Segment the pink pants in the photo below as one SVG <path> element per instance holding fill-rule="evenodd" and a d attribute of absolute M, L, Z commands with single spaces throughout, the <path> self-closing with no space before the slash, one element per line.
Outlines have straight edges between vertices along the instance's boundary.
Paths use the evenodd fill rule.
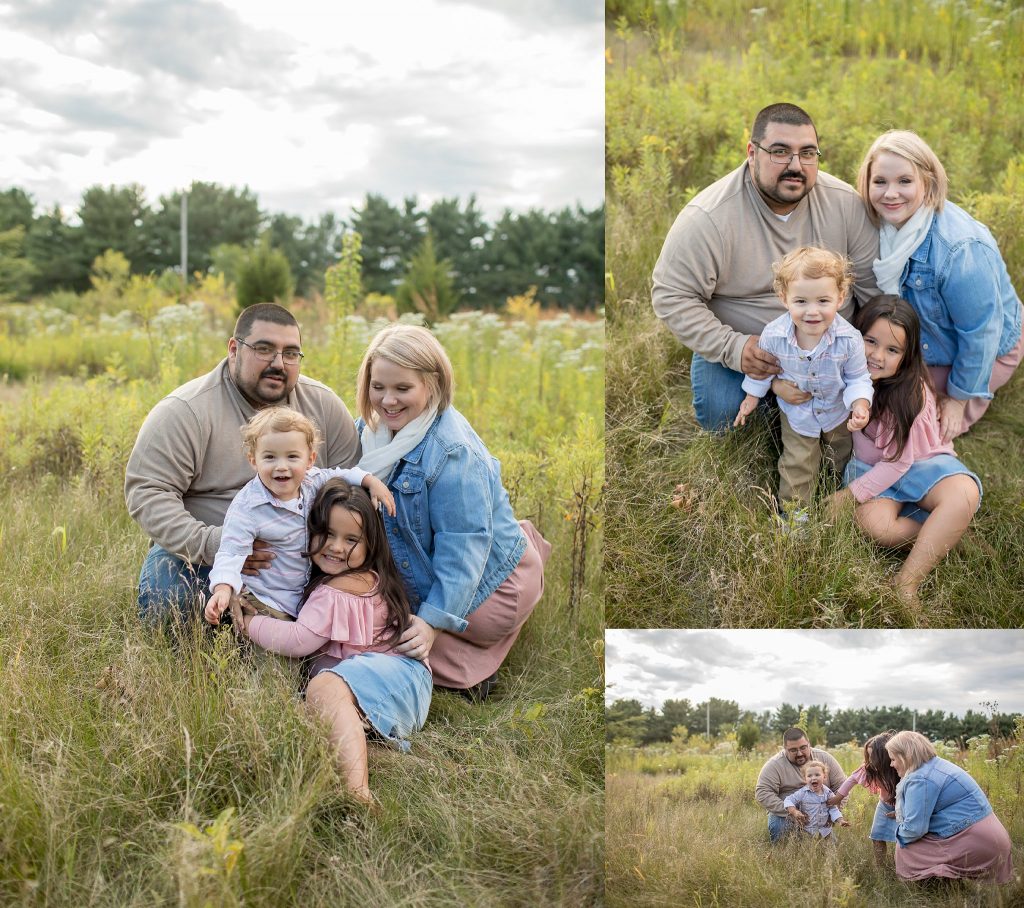
<path fill-rule="evenodd" d="M 1003 356 L 995 360 L 989 385 L 989 391 L 993 393 L 1008 382 L 1021 360 L 1024 353 L 1024 330 L 1015 346 Z M 958 435 L 965 433 L 981 418 L 991 403 L 991 399 L 977 398 L 970 398 L 965 406 L 962 425 Z M 936 391 L 940 393 L 946 393 L 948 378 L 951 366 L 929 366 L 928 368 Z"/>
<path fill-rule="evenodd" d="M 544 587 L 544 568 L 551 551 L 551 545 L 543 538 L 530 521 L 519 521 L 527 539 L 527 546 L 519 563 L 506 580 L 467 617 L 469 627 L 461 634 L 443 632 L 436 639 L 428 657 L 435 685 L 465 690 L 494 674 L 503 662 L 525 622 L 541 597 Z"/>

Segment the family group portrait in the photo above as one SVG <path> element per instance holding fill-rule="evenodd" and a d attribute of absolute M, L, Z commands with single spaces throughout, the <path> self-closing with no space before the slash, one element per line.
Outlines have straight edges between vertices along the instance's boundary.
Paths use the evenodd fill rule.
<path fill-rule="evenodd" d="M 608 905 L 672 905 L 681 903 L 750 906 L 786 904 L 797 891 L 810 906 L 1011 906 L 1022 899 L 1020 868 L 1023 815 L 1020 793 L 1024 733 L 1018 653 L 1024 637 L 1020 631 L 739 631 L 609 630 L 606 709 Z M 793 671 L 791 659 L 799 659 L 802 671 Z"/>
<path fill-rule="evenodd" d="M 0 236 L 0 646 L 0 903 L 7 905 L 595 905 L 603 899 L 602 615 L 603 363 L 602 6 L 541 4 L 524 11 L 491 4 L 404 3 L 358 12 L 315 3 L 271 11 L 231 0 L 158 4 L 118 0 L 87 9 L 52 3 L 4 7 Z"/>
<path fill-rule="evenodd" d="M 688 4 L 620 3 L 608 18 L 607 137 L 609 363 L 607 372 L 609 461 L 607 618 L 609 627 L 1017 627 L 1022 619 L 1020 391 L 1022 258 L 1019 93 L 1011 89 L 1023 30 L 1018 12 L 1001 3 L 782 3 L 746 11 L 727 3 L 700 15 Z"/>

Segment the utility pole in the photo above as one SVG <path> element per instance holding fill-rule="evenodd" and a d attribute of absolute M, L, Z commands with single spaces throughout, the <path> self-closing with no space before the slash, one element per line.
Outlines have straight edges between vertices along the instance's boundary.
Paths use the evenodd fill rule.
<path fill-rule="evenodd" d="M 710 696 L 707 702 L 706 717 L 706 721 L 707 737 L 710 742 Z"/>
<path fill-rule="evenodd" d="M 181 261 L 182 295 L 183 301 L 187 291 L 188 275 L 188 191 L 183 189 L 181 197 L 181 218 L 180 222 L 181 248 Z"/>

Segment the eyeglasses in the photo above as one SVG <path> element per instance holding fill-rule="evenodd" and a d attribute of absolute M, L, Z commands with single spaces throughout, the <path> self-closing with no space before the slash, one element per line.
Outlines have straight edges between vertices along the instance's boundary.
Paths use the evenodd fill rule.
<path fill-rule="evenodd" d="M 815 148 L 805 148 L 793 153 L 787 146 L 773 146 L 769 148 L 765 148 L 754 141 L 753 143 L 757 148 L 767 153 L 772 163 L 779 165 L 788 165 L 794 157 L 798 157 L 803 165 L 816 166 L 822 156 L 820 150 Z"/>
<path fill-rule="evenodd" d="M 272 363 L 279 353 L 285 365 L 297 365 L 305 355 L 299 350 L 294 348 L 288 348 L 280 350 L 271 344 L 267 343 L 250 344 L 240 338 L 234 337 L 237 342 L 253 350 L 254 356 L 259 360 Z"/>

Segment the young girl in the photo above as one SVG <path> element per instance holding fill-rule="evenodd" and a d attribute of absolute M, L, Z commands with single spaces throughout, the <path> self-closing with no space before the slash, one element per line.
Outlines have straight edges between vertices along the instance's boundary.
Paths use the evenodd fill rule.
<path fill-rule="evenodd" d="M 871 300 L 856 316 L 854 322 L 863 335 L 868 368 L 876 392 L 870 421 L 863 431 L 854 434 L 854 456 L 848 465 L 843 480 L 848 487 L 835 494 L 836 505 L 852 497 L 858 504 L 855 515 L 858 525 L 877 542 L 888 547 L 913 546 L 894 582 L 897 593 L 911 606 L 919 606 L 918 590 L 928 574 L 960 539 L 981 502 L 981 480 L 958 460 L 951 442 L 943 442 L 932 385 L 922 355 L 919 320 L 911 305 L 895 295 L 881 295 Z"/>
<path fill-rule="evenodd" d="M 852 280 L 849 262 L 842 256 L 822 248 L 806 246 L 793 251 L 776 264 L 773 288 L 788 311 L 764 327 L 757 345 L 777 357 L 783 371 L 780 378 L 805 393 L 800 404 L 779 396 L 782 452 L 778 461 L 780 480 L 778 499 L 783 514 L 796 524 L 805 522 L 819 470 L 822 444 L 838 473 L 845 467 L 851 452 L 850 432 L 864 427 L 868 422 L 873 389 L 865 364 L 861 335 L 838 313 L 846 300 Z M 743 426 L 772 385 L 771 377 L 761 380 L 746 376 L 741 385 L 746 394 L 733 425 Z"/>
<path fill-rule="evenodd" d="M 328 724 L 330 738 L 345 784 L 357 799 L 368 803 L 372 801 L 368 784 L 367 735 L 373 735 L 408 751 L 407 735 L 423 726 L 429 707 L 433 682 L 428 664 L 393 652 L 400 636 L 410 624 L 409 601 L 388 544 L 382 520 L 365 491 L 333 478 L 318 493 L 309 514 L 310 554 L 314 568 L 294 622 L 278 621 L 245 608 L 243 633 L 266 650 L 295 658 L 317 653 L 307 691 L 307 704 Z"/>
<path fill-rule="evenodd" d="M 233 594 L 243 594 L 259 613 L 290 620 L 295 616 L 303 588 L 308 580 L 309 564 L 303 552 L 307 546 L 306 515 L 317 491 L 332 477 L 363 485 L 394 514 L 393 495 L 378 478 L 358 468 L 321 470 L 314 466 L 319 438 L 317 428 L 306 416 L 285 406 L 261 409 L 242 429 L 242 447 L 257 475 L 236 494 L 226 514 L 220 543 L 210 575 L 211 596 L 203 612 L 208 622 L 217 625 Z M 275 557 L 272 563 L 242 585 L 242 567 L 257 538 L 272 544 Z"/>
<path fill-rule="evenodd" d="M 827 785 L 827 767 L 820 760 L 810 760 L 801 767 L 805 785 L 785 798 L 783 802 L 795 825 L 804 832 L 815 837 L 831 837 L 832 825 L 849 826 L 838 807 L 829 805 L 833 794 Z M 801 812 L 806 816 L 806 823 L 801 824 L 795 821 Z"/>
<path fill-rule="evenodd" d="M 890 730 L 868 738 L 864 746 L 864 762 L 855 772 L 851 774 L 827 802 L 830 807 L 836 806 L 849 795 L 853 788 L 859 784 L 879 798 L 869 836 L 873 843 L 875 864 L 880 867 L 884 866 L 887 852 L 886 842 L 896 842 L 895 795 L 896 787 L 899 782 L 899 776 L 892 764 L 885 746 L 895 733 Z"/>

